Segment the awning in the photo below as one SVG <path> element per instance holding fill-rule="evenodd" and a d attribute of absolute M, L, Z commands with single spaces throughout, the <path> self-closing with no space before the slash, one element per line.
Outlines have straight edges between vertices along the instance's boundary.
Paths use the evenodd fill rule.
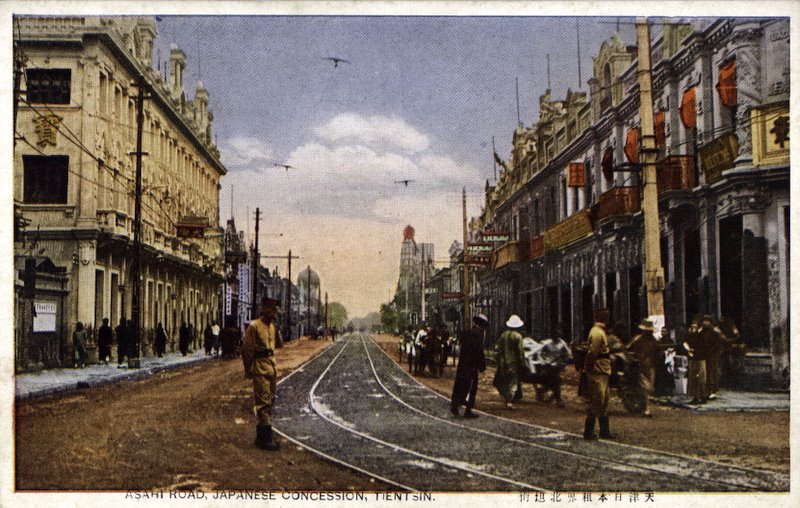
<path fill-rule="evenodd" d="M 688 129 L 695 129 L 697 125 L 696 122 L 696 92 L 695 87 L 692 87 L 685 91 L 683 95 L 680 107 L 680 114 L 683 125 Z"/>
<path fill-rule="evenodd" d="M 716 87 L 723 105 L 729 107 L 736 105 L 737 101 L 736 68 L 736 60 L 732 60 L 725 64 L 720 70 L 719 80 Z"/>
<path fill-rule="evenodd" d="M 638 162 L 638 128 L 633 128 L 628 131 L 624 151 L 628 162 L 634 163 Z"/>

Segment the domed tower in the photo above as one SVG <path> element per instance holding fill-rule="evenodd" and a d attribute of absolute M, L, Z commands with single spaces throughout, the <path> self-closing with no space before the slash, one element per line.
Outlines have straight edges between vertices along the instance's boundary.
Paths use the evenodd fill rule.
<path fill-rule="evenodd" d="M 319 275 L 314 271 L 309 266 L 299 273 L 297 277 L 297 286 L 303 291 L 307 291 L 310 285 L 313 294 L 316 296 L 316 291 L 320 285 Z"/>

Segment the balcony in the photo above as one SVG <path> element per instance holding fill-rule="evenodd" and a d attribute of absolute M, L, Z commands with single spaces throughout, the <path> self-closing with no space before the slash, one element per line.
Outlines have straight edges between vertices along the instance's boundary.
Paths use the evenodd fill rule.
<path fill-rule="evenodd" d="M 493 254 L 494 268 L 497 269 L 512 263 L 517 263 L 521 261 L 519 243 L 516 241 L 511 241 L 496 249 Z"/>
<path fill-rule="evenodd" d="M 527 259 L 535 259 L 540 257 L 544 255 L 544 235 L 540 235 L 528 241 L 528 254 Z"/>
<path fill-rule="evenodd" d="M 662 160 L 657 163 L 657 186 L 659 194 L 665 191 L 684 190 L 690 190 L 696 186 L 695 160 L 693 156 L 676 156 L 672 155 Z"/>
<path fill-rule="evenodd" d="M 614 187 L 600 196 L 598 201 L 597 216 L 597 220 L 599 221 L 611 216 L 632 215 L 640 210 L 640 199 L 638 187 Z"/>

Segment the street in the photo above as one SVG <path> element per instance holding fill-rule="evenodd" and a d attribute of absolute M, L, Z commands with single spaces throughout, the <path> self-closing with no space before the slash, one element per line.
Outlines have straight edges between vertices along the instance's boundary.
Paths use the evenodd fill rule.
<path fill-rule="evenodd" d="M 47 399 L 18 402 L 16 417 L 16 483 L 19 490 L 221 490 L 256 489 L 287 490 L 332 490 L 511 491 L 534 490 L 741 491 L 780 491 L 789 488 L 786 474 L 688 457 L 685 451 L 708 437 L 687 435 L 664 452 L 630 445 L 649 433 L 626 425 L 621 442 L 586 442 L 567 429 L 576 411 L 568 387 L 564 390 L 570 408 L 553 414 L 545 404 L 532 402 L 534 412 L 550 420 L 542 425 L 508 419 L 531 416 L 524 402 L 515 414 L 503 413 L 482 382 L 477 407 L 498 414 L 470 420 L 450 416 L 448 399 L 419 383 L 389 356 L 396 344 L 390 336 L 378 336 L 380 347 L 369 335 L 347 335 L 334 344 L 323 341 L 294 341 L 283 348 L 277 356 L 280 376 L 274 422 L 283 450 L 270 455 L 252 446 L 252 389 L 242 373 L 240 360 L 219 360 L 161 373 L 146 379 L 119 383 Z M 445 393 L 452 384 L 453 366 L 448 367 L 444 378 L 418 378 Z M 729 430 L 750 423 L 737 414 L 726 416 Z M 655 419 L 637 421 L 662 426 L 670 421 L 658 413 Z M 700 416 L 678 411 L 685 425 Z"/>

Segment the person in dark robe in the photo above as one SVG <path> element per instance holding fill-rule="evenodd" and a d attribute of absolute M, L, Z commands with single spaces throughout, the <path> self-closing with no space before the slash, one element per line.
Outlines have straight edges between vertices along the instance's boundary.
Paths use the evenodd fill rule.
<path fill-rule="evenodd" d="M 479 373 L 485 371 L 486 367 L 484 348 L 485 331 L 488 326 L 488 318 L 482 314 L 473 317 L 473 323 L 471 328 L 462 332 L 460 339 L 460 353 L 451 400 L 451 413 L 458 416 L 461 405 L 466 407 L 464 417 L 473 418 L 479 416 L 472 411 L 475 404 L 478 383 Z"/>

